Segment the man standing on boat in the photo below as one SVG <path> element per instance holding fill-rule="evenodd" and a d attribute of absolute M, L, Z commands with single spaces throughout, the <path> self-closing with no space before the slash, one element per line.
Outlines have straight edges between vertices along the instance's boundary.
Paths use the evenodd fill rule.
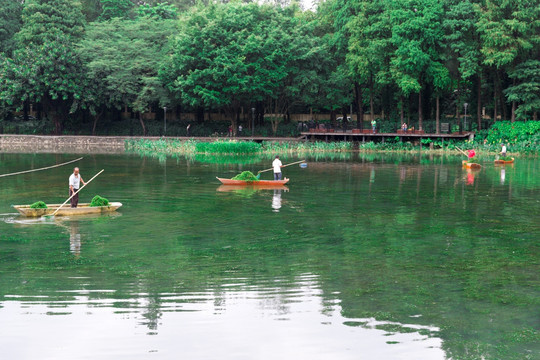
<path fill-rule="evenodd" d="M 282 177 L 281 168 L 283 166 L 280 160 L 279 161 L 279 156 L 276 156 L 275 159 L 272 164 L 274 175 L 274 180 L 281 180 Z"/>
<path fill-rule="evenodd" d="M 78 193 L 76 193 L 79 189 L 81 181 L 82 182 L 84 186 L 86 184 L 82 178 L 79 173 L 79 168 L 75 166 L 73 173 L 69 178 L 69 194 L 70 198 L 75 192 L 76 194 L 71 198 L 70 202 L 72 208 L 76 208 L 78 204 L 79 197 Z"/>
<path fill-rule="evenodd" d="M 506 157 L 506 155 L 507 149 L 505 144 L 503 143 L 501 143 L 502 149 L 500 153 L 501 153 L 502 157 Z"/>

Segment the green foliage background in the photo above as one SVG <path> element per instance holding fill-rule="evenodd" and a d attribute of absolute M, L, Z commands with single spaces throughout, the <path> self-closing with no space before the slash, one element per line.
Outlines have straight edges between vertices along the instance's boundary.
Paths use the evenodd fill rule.
<path fill-rule="evenodd" d="M 52 125 L 36 127 L 33 132 L 94 134 L 125 131 L 124 118 L 134 119 L 138 127 L 129 126 L 129 134 L 150 134 L 159 127 L 166 106 L 172 120 L 187 112 L 196 114 L 198 130 L 205 126 L 205 113 L 222 113 L 235 130 L 242 123 L 246 130 L 253 121 L 260 135 L 295 135 L 290 131 L 280 131 L 281 126 L 289 124 L 291 113 L 328 113 L 330 127 L 364 127 L 363 123 L 338 122 L 338 116 L 346 119 L 352 113 L 379 117 L 381 126 L 393 130 L 403 123 L 432 132 L 439 131 L 441 121 L 470 130 L 483 130 L 497 120 L 537 120 L 540 100 L 540 6 L 532 0 L 383 0 L 375 2 L 364 0 L 326 0 L 311 10 L 303 10 L 297 2 L 280 1 L 262 4 L 251 1 L 198 1 L 186 0 L 137 2 L 128 0 L 30 0 L 23 2 L 0 0 L 3 11 L 0 18 L 0 131 L 19 130 L 6 123 L 32 120 L 31 115 Z M 468 107 L 468 124 L 462 122 L 465 103 Z"/>

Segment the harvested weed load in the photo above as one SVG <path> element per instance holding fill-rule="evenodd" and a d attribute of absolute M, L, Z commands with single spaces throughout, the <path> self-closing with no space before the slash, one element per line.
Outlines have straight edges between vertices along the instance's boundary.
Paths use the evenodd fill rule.
<path fill-rule="evenodd" d="M 30 208 L 35 209 L 47 209 L 47 206 L 45 202 L 41 201 L 38 201 L 30 205 Z"/>
<path fill-rule="evenodd" d="M 507 161 L 511 161 L 513 158 L 510 156 L 502 156 L 498 158 L 500 159 L 498 160 Z"/>
<path fill-rule="evenodd" d="M 249 171 L 243 171 L 242 173 L 232 178 L 232 180 L 253 181 L 258 181 L 257 177 L 251 172 Z"/>
<path fill-rule="evenodd" d="M 90 207 L 94 207 L 107 206 L 109 205 L 109 201 L 105 198 L 102 197 L 98 195 L 96 195 L 92 200 L 90 204 Z"/>

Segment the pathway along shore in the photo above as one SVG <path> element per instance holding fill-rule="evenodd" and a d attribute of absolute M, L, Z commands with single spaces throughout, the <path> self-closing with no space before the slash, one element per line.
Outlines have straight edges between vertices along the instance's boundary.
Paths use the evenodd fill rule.
<path fill-rule="evenodd" d="M 114 154 L 125 153 L 125 140 L 158 140 L 162 139 L 181 140 L 192 140 L 205 142 L 221 140 L 239 140 L 260 142 L 264 141 L 285 142 L 324 141 L 349 141 L 360 143 L 372 141 L 383 142 L 388 138 L 402 137 L 402 141 L 410 141 L 417 142 L 422 138 L 440 138 L 466 140 L 470 139 L 473 133 L 455 134 L 444 135 L 440 134 L 424 134 L 420 135 L 380 133 L 375 134 L 327 133 L 302 133 L 301 137 L 187 137 L 127 136 L 49 135 L 24 135 L 0 134 L 0 153 L 44 153 L 99 154 Z"/>

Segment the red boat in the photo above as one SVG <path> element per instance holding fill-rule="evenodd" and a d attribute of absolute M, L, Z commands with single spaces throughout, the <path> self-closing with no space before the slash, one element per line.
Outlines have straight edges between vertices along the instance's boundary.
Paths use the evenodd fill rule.
<path fill-rule="evenodd" d="M 250 181 L 238 180 L 226 179 L 217 177 L 217 178 L 222 184 L 227 185 L 253 186 L 273 186 L 280 187 L 289 182 L 289 181 L 288 177 L 282 180 L 266 180 Z"/>
<path fill-rule="evenodd" d="M 514 158 L 509 159 L 511 160 L 501 160 L 499 159 L 494 161 L 496 165 L 497 164 L 510 164 L 514 162 Z"/>

